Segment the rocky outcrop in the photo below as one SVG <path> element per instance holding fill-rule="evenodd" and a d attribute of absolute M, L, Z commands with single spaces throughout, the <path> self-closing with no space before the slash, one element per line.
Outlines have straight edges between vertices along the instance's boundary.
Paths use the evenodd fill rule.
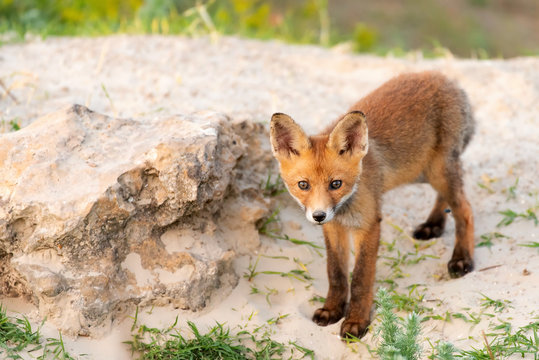
<path fill-rule="evenodd" d="M 259 191 L 259 184 L 271 161 L 268 150 L 262 147 L 263 126 L 245 121 L 235 122 L 220 114 L 206 113 L 147 120 L 116 119 L 95 113 L 82 106 L 76 106 L 44 117 L 18 132 L 1 135 L 0 143 L 0 291 L 8 296 L 27 296 L 38 305 L 40 312 L 65 332 L 88 336 L 99 335 L 113 319 L 122 314 L 133 304 L 173 304 L 184 309 L 201 310 L 216 289 L 233 287 L 238 280 L 231 265 L 235 255 L 258 247 L 258 235 L 254 223 L 267 213 L 267 206 Z"/>

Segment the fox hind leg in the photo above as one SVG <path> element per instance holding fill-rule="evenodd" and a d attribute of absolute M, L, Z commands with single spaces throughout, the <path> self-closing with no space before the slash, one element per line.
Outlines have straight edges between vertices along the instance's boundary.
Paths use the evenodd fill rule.
<path fill-rule="evenodd" d="M 435 204 L 430 214 L 425 222 L 421 224 L 415 229 L 413 233 L 413 237 L 418 240 L 427 240 L 433 238 L 440 237 L 444 230 L 447 215 L 446 210 L 448 208 L 448 204 L 442 196 L 438 193 Z"/>
<path fill-rule="evenodd" d="M 439 158 L 434 162 L 428 177 L 430 183 L 443 199 L 441 202 L 437 201 L 435 208 L 441 209 L 445 200 L 449 206 L 455 219 L 456 233 L 456 238 L 455 245 L 451 259 L 448 264 L 448 270 L 451 277 L 460 277 L 472 271 L 474 267 L 473 257 L 474 247 L 474 222 L 472 209 L 464 193 L 464 186 L 462 178 L 462 168 L 458 156 L 454 155 L 446 158 Z M 437 215 L 441 215 L 440 210 Z"/>
<path fill-rule="evenodd" d="M 473 259 L 474 245 L 474 230 L 473 215 L 471 207 L 465 196 L 463 189 L 461 188 L 453 194 L 450 204 L 455 219 L 456 227 L 456 241 L 452 257 L 448 264 L 448 270 L 451 277 L 460 277 L 472 271 L 474 267 Z"/>

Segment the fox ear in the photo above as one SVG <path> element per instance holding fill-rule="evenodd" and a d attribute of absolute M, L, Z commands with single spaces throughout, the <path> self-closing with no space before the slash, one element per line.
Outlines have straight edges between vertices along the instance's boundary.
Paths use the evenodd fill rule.
<path fill-rule="evenodd" d="M 275 113 L 272 117 L 270 125 L 270 137 L 273 153 L 275 157 L 285 156 L 289 157 L 292 155 L 300 155 L 301 151 L 307 149 L 311 146 L 310 141 L 298 124 L 296 124 L 290 116 L 282 113 Z"/>
<path fill-rule="evenodd" d="M 328 147 L 334 150 L 340 155 L 348 153 L 354 156 L 365 156 L 368 150 L 368 130 L 365 115 L 360 111 L 354 111 L 347 114 L 340 120 L 332 131 L 329 136 Z"/>

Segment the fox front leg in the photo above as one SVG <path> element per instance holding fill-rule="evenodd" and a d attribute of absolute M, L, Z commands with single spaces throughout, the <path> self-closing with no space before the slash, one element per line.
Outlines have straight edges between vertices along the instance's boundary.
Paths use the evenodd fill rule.
<path fill-rule="evenodd" d="M 330 222 L 323 225 L 327 256 L 327 269 L 329 285 L 328 293 L 323 307 L 316 310 L 313 317 L 313 321 L 320 326 L 325 326 L 336 322 L 343 318 L 348 296 L 348 264 L 349 244 L 348 233 L 343 226 L 335 222 Z"/>
<path fill-rule="evenodd" d="M 356 252 L 355 263 L 352 275 L 350 304 L 343 323 L 341 327 L 341 337 L 344 338 L 352 336 L 358 338 L 364 337 L 370 323 L 370 314 L 373 301 L 373 288 L 375 277 L 376 264 L 380 233 L 380 220 L 373 223 L 367 230 L 361 228 L 352 230 L 352 233 L 355 244 Z"/>

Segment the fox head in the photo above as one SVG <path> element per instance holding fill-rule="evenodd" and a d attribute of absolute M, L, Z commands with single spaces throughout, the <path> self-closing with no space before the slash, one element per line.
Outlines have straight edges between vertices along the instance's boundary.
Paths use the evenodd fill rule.
<path fill-rule="evenodd" d="M 279 163 L 281 176 L 289 192 L 304 210 L 308 220 L 316 224 L 323 224 L 331 221 L 340 208 L 350 199 L 357 189 L 357 183 L 362 170 L 361 163 L 368 150 L 368 135 L 365 115 L 357 110 L 347 114 L 341 118 L 330 133 L 308 137 L 297 123 L 289 116 L 278 112 L 272 116 L 270 127 L 270 135 L 272 151 Z"/>

